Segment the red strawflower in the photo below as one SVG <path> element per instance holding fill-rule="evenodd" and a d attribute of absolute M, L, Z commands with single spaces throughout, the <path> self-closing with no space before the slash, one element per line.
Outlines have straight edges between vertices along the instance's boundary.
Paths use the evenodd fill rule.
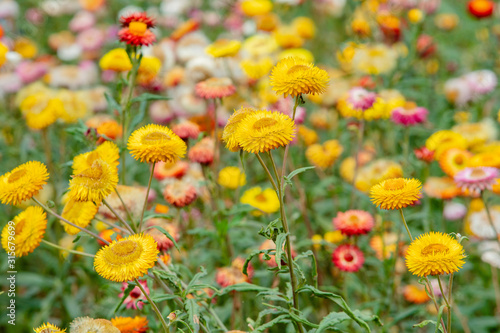
<path fill-rule="evenodd" d="M 415 149 L 414 151 L 415 155 L 417 158 L 418 159 L 425 162 L 430 163 L 433 161 L 434 157 L 434 152 L 428 149 L 424 146 L 423 147 Z"/>
<path fill-rule="evenodd" d="M 367 212 L 359 210 L 349 210 L 345 212 L 338 212 L 337 216 L 333 219 L 333 223 L 336 229 L 340 230 L 343 234 L 348 236 L 365 234 L 369 232 L 374 226 L 374 220 L 371 214 Z"/>
<path fill-rule="evenodd" d="M 151 44 L 156 41 L 156 37 L 149 29 L 154 27 L 154 21 L 152 18 L 148 17 L 146 13 L 134 13 L 127 16 L 120 18 L 120 22 L 122 27 L 118 34 L 120 41 L 135 46 L 147 46 Z"/>
<path fill-rule="evenodd" d="M 348 244 L 344 244 L 337 247 L 334 251 L 332 255 L 332 261 L 341 271 L 350 272 L 357 272 L 361 267 L 365 261 L 364 256 L 361 250 L 355 245 Z"/>
<path fill-rule="evenodd" d="M 493 13 L 494 7 L 495 5 L 493 1 L 487 0 L 473 0 L 468 2 L 468 9 L 471 14 L 477 18 L 482 19 L 480 18 L 485 18 L 491 16 Z"/>

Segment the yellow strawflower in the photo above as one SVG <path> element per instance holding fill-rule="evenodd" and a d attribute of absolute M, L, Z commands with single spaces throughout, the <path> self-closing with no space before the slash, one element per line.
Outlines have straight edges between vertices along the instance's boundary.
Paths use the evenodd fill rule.
<path fill-rule="evenodd" d="M 242 186 L 246 185 L 246 177 L 244 172 L 240 168 L 236 167 L 229 166 L 224 168 L 219 172 L 218 179 L 218 184 L 224 187 L 231 189 L 235 189 Z"/>
<path fill-rule="evenodd" d="M 115 49 L 111 50 L 104 55 L 99 61 L 99 65 L 102 70 L 109 70 L 117 72 L 124 72 L 128 71 L 132 69 L 132 64 L 128 55 L 126 51 L 120 48 Z"/>
<path fill-rule="evenodd" d="M 129 138 L 127 147 L 130 151 L 131 155 L 138 161 L 150 163 L 162 161 L 172 163 L 185 156 L 187 149 L 186 143 L 177 135 L 171 130 L 165 126 L 153 124 L 149 124 L 134 131 Z"/>
<path fill-rule="evenodd" d="M 420 198 L 422 185 L 420 181 L 416 179 L 394 178 L 385 180 L 371 188 L 370 193 L 371 201 L 382 209 L 391 210 L 401 209 L 413 204 Z"/>
<path fill-rule="evenodd" d="M 49 175 L 46 167 L 43 163 L 36 161 L 30 161 L 17 167 L 10 172 L 5 173 L 4 175 L 0 176 L 0 201 L 4 204 L 9 204 L 16 205 L 26 200 L 30 199 L 40 191 L 47 182 Z"/>

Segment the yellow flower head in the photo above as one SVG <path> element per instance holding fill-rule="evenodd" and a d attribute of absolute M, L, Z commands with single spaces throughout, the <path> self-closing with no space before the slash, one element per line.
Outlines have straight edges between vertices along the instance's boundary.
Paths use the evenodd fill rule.
<path fill-rule="evenodd" d="M 343 151 L 343 148 L 337 140 L 328 140 L 322 145 L 318 144 L 314 144 L 308 147 L 306 151 L 306 157 L 310 163 L 322 169 L 325 169 L 332 166 L 337 159 Z"/>
<path fill-rule="evenodd" d="M 252 213 L 256 216 L 262 215 L 262 213 L 270 214 L 278 211 L 280 207 L 280 203 L 275 191 L 270 188 L 263 190 L 257 186 L 245 191 L 240 199 L 241 203 L 249 205 L 259 210 Z"/>
<path fill-rule="evenodd" d="M 326 89 L 329 79 L 327 72 L 300 58 L 285 58 L 279 62 L 273 69 L 270 78 L 272 88 L 278 95 L 283 94 L 285 98 L 289 95 L 294 97 L 301 94 L 312 94 L 314 95 L 323 93 Z"/>
<path fill-rule="evenodd" d="M 285 49 L 292 48 L 298 48 L 302 47 L 305 42 L 305 40 L 297 33 L 296 29 L 292 26 L 281 25 L 273 32 L 273 36 L 277 44 L 281 47 Z"/>
<path fill-rule="evenodd" d="M 406 252 L 406 266 L 412 274 L 422 277 L 430 275 L 440 275 L 454 273 L 460 270 L 464 263 L 463 259 L 466 257 L 462 245 L 455 239 L 449 235 L 439 232 L 431 232 L 418 236 L 409 246 Z"/>
<path fill-rule="evenodd" d="M 67 123 L 73 123 L 80 119 L 83 119 L 87 114 L 89 110 L 88 104 L 86 100 L 84 100 L 83 95 L 67 89 L 62 89 L 58 91 L 56 96 L 57 100 L 61 101 L 62 105 L 62 109 L 58 110 L 58 117 Z"/>
<path fill-rule="evenodd" d="M 298 35 L 303 38 L 305 39 L 309 39 L 314 38 L 314 37 L 316 33 L 316 27 L 314 22 L 311 18 L 307 17 L 298 17 L 293 20 L 292 25 L 295 29 Z"/>
<path fill-rule="evenodd" d="M 265 57 L 258 60 L 249 59 L 241 61 L 240 66 L 246 75 L 250 78 L 256 80 L 268 74 L 272 67 L 273 67 L 273 63 L 270 57 Z"/>
<path fill-rule="evenodd" d="M 253 57 L 256 58 L 268 56 L 270 55 L 278 49 L 278 45 L 275 40 L 275 39 L 268 35 L 261 34 L 257 34 L 247 38 L 243 43 L 242 48 L 243 51 Z"/>
<path fill-rule="evenodd" d="M 9 204 L 16 205 L 26 200 L 30 199 L 40 191 L 47 182 L 49 175 L 46 167 L 43 163 L 36 161 L 31 161 L 17 167 L 10 172 L 8 172 L 0 177 L 0 201 L 4 204 Z"/>
<path fill-rule="evenodd" d="M 468 166 L 468 162 L 471 158 L 472 154 L 466 150 L 461 149 L 457 148 L 452 148 L 443 152 L 438 160 L 441 168 L 448 176 L 452 177 L 456 176 L 454 175 Z"/>
<path fill-rule="evenodd" d="M 294 137 L 296 127 L 294 122 L 291 118 L 284 114 L 276 111 L 259 110 L 246 116 L 240 123 L 235 132 L 236 141 L 243 150 L 252 153 L 266 152 L 279 147 L 288 145 Z"/>
<path fill-rule="evenodd" d="M 279 53 L 278 58 L 280 60 L 291 57 L 296 58 L 302 58 L 305 62 L 312 63 L 314 60 L 314 56 L 311 51 L 308 50 L 303 48 L 293 48 L 291 49 L 287 49 Z"/>
<path fill-rule="evenodd" d="M 44 324 L 37 328 L 35 328 L 33 329 L 35 333 L 65 333 L 66 331 L 66 329 L 61 329 L 58 327 L 50 323 L 44 323 Z"/>
<path fill-rule="evenodd" d="M 241 48 L 241 44 L 238 40 L 233 40 L 221 39 L 208 46 L 205 50 L 208 54 L 216 58 L 223 57 L 231 57 L 236 55 Z"/>
<path fill-rule="evenodd" d="M 64 105 L 60 99 L 56 98 L 49 92 L 37 92 L 27 96 L 21 103 L 20 106 L 21 113 L 26 117 L 27 125 L 32 129 L 42 129 L 54 123 L 58 117 L 64 113 Z"/>
<path fill-rule="evenodd" d="M 98 205 L 90 201 L 83 201 L 69 200 L 65 205 L 62 213 L 62 217 L 71 222 L 83 228 L 87 227 L 91 221 L 94 217 L 98 210 Z M 74 227 L 62 221 L 61 222 L 65 231 L 71 235 L 75 235 L 80 232 L 80 229 Z"/>
<path fill-rule="evenodd" d="M 306 146 L 309 146 L 318 142 L 319 138 L 317 132 L 312 129 L 309 128 L 304 125 L 300 125 L 298 128 L 298 132 L 299 138 L 303 141 Z"/>
<path fill-rule="evenodd" d="M 13 219 L 14 235 L 12 233 L 12 224 L 8 223 L 5 226 L 2 231 L 1 237 L 2 247 L 9 253 L 14 252 L 16 257 L 22 257 L 32 252 L 39 246 L 44 235 L 47 225 L 47 221 L 46 214 L 40 206 L 31 206 L 19 214 Z M 14 248 L 10 248 L 10 244 L 14 243 Z M 8 239 L 11 235 L 15 239 Z"/>
<path fill-rule="evenodd" d="M 457 148 L 465 150 L 467 147 L 467 142 L 465 138 L 461 134 L 448 130 L 441 130 L 431 135 L 427 140 L 425 145 L 427 149 L 434 152 L 434 159 L 439 160 L 442 154 L 447 150 L 453 148 Z"/>
<path fill-rule="evenodd" d="M 227 149 L 234 152 L 240 149 L 239 143 L 236 139 L 236 131 L 241 122 L 249 115 L 254 113 L 257 111 L 252 108 L 242 107 L 234 112 L 230 117 L 225 125 L 224 130 L 222 135 L 222 139 L 226 144 Z"/>
<path fill-rule="evenodd" d="M 23 58 L 28 59 L 34 58 L 38 52 L 37 46 L 36 43 L 29 39 L 25 38 L 18 38 L 14 43 L 14 51 L 20 54 Z"/>
<path fill-rule="evenodd" d="M 246 185 L 246 177 L 244 172 L 240 168 L 236 167 L 229 166 L 224 168 L 219 172 L 218 179 L 218 184 L 224 187 L 231 189 L 235 189 L 242 186 Z"/>
<path fill-rule="evenodd" d="M 243 13 L 247 16 L 256 16 L 263 15 L 268 13 L 272 11 L 273 6 L 272 2 L 268 0 L 243 0 L 241 3 L 241 9 Z"/>
<path fill-rule="evenodd" d="M 97 203 L 99 203 L 115 189 L 118 182 L 118 173 L 117 168 L 100 159 L 98 159 L 93 162 L 92 166 L 79 173 L 73 175 L 69 185 L 70 189 L 69 198 L 78 201 L 91 201 Z"/>
<path fill-rule="evenodd" d="M 156 242 L 151 235 L 144 234 L 135 234 L 128 237 L 113 241 L 111 244 L 100 249 L 97 253 L 94 259 L 94 267 L 97 273 L 104 278 L 116 282 L 123 282 L 132 280 L 140 277 L 147 273 L 148 269 L 152 268 L 155 264 L 157 260 L 158 251 Z"/>
<path fill-rule="evenodd" d="M 73 173 L 78 174 L 82 172 L 86 169 L 91 167 L 95 161 L 99 159 L 104 161 L 112 166 L 117 167 L 119 163 L 119 149 L 116 144 L 110 141 L 106 141 L 95 149 L 95 150 L 75 156 L 73 160 Z"/>
<path fill-rule="evenodd" d="M 171 130 L 165 126 L 153 124 L 149 124 L 133 132 L 129 138 L 127 147 L 130 151 L 131 155 L 138 161 L 150 163 L 162 161 L 172 163 L 185 156 L 187 148 L 186 143 L 177 135 Z"/>
<path fill-rule="evenodd" d="M 120 48 L 116 48 L 106 53 L 99 61 L 99 65 L 102 70 L 111 70 L 117 72 L 124 72 L 128 71 L 132 69 L 132 64 L 129 57 L 127 53 L 124 49 Z"/>
<path fill-rule="evenodd" d="M 160 71 L 162 64 L 158 58 L 150 56 L 146 56 L 142 58 L 138 71 L 137 81 L 141 84 L 148 84 L 154 80 L 157 76 Z"/>
<path fill-rule="evenodd" d="M 413 204 L 420 198 L 421 188 L 421 182 L 416 179 L 394 178 L 392 179 L 385 180 L 371 188 L 370 193 L 371 201 L 382 209 L 391 210 L 401 209 Z"/>
<path fill-rule="evenodd" d="M 6 61 L 6 55 L 9 50 L 7 46 L 2 43 L 0 43 L 0 68 Z"/>
<path fill-rule="evenodd" d="M 346 237 L 340 230 L 336 230 L 334 231 L 326 232 L 324 236 L 324 240 L 327 242 L 334 244 L 336 244 L 342 242 Z"/>

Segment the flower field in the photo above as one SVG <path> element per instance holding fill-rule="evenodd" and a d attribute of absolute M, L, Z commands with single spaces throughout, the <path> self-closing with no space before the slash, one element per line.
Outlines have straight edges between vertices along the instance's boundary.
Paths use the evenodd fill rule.
<path fill-rule="evenodd" d="M 441 332 L 500 333 L 500 101 L 498 94 L 500 31 L 498 2 L 485 0 L 23 0 L 0 0 L 0 307 L 0 332 L 77 333 L 205 332 L 210 333 Z"/>

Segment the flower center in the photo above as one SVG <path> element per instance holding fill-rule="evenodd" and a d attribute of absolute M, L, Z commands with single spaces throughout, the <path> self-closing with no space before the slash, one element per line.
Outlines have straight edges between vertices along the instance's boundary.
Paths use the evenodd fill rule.
<path fill-rule="evenodd" d="M 105 252 L 105 257 L 108 263 L 112 265 L 121 265 L 125 264 L 130 263 L 136 260 L 140 257 L 142 251 L 142 247 L 137 242 L 130 240 L 125 240 L 114 244 L 114 245 Z"/>
<path fill-rule="evenodd" d="M 477 179 L 485 177 L 486 175 L 485 171 L 483 169 L 475 168 L 477 169 L 473 169 L 470 175 L 471 178 Z"/>
<path fill-rule="evenodd" d="M 253 124 L 253 129 L 258 130 L 268 127 L 274 126 L 277 122 L 276 120 L 272 118 L 267 117 L 265 118 L 260 119 Z"/>
<path fill-rule="evenodd" d="M 142 22 L 134 21 L 129 24 L 129 31 L 134 35 L 139 36 L 143 36 L 147 29 L 147 24 L 146 24 Z"/>
<path fill-rule="evenodd" d="M 161 132 L 151 132 L 153 133 L 149 133 L 142 137 L 141 142 L 145 144 L 152 145 L 162 144 L 167 141 L 171 140 L 171 137 L 165 133 Z"/>
<path fill-rule="evenodd" d="M 267 200 L 267 199 L 263 193 L 261 193 L 255 196 L 255 200 L 257 200 L 259 202 L 266 202 Z"/>
<path fill-rule="evenodd" d="M 350 253 L 346 253 L 344 256 L 344 260 L 348 262 L 352 262 L 354 260 L 354 256 Z"/>
<path fill-rule="evenodd" d="M 426 256 L 437 254 L 445 254 L 449 252 L 449 248 L 446 246 L 442 244 L 434 243 L 436 244 L 432 244 L 428 245 L 421 250 L 421 255 Z"/>
<path fill-rule="evenodd" d="M 99 181 L 101 178 L 103 174 L 103 170 L 101 165 L 97 163 L 94 163 L 91 167 L 86 169 L 79 174 L 74 176 L 75 177 L 80 177 L 89 179 L 93 181 Z"/>
<path fill-rule="evenodd" d="M 351 215 L 348 220 L 353 224 L 358 224 L 360 221 L 359 217 L 355 215 Z"/>
<path fill-rule="evenodd" d="M 309 67 L 305 65 L 295 65 L 293 66 L 287 70 L 287 74 L 293 74 L 298 72 L 301 71 L 309 69 Z"/>
<path fill-rule="evenodd" d="M 384 186 L 383 186 L 385 190 L 387 190 L 391 191 L 403 189 L 405 184 L 404 179 L 398 178 L 396 179 L 390 179 L 386 181 L 385 180 Z"/>
<path fill-rule="evenodd" d="M 90 152 L 86 159 L 89 166 L 90 165 L 91 165 L 100 157 L 98 152 L 94 151 L 92 152 Z"/>
<path fill-rule="evenodd" d="M 26 221 L 24 218 L 22 219 L 16 223 L 15 228 L 15 234 L 18 235 L 23 231 L 24 226 L 26 222 Z"/>
<path fill-rule="evenodd" d="M 20 179 L 22 177 L 27 174 L 27 171 L 25 169 L 21 169 L 12 173 L 8 178 L 8 183 L 13 183 Z"/>
<path fill-rule="evenodd" d="M 464 163 L 464 159 L 462 155 L 457 155 L 458 156 L 455 156 L 453 161 L 455 162 L 453 163 L 460 165 Z"/>

